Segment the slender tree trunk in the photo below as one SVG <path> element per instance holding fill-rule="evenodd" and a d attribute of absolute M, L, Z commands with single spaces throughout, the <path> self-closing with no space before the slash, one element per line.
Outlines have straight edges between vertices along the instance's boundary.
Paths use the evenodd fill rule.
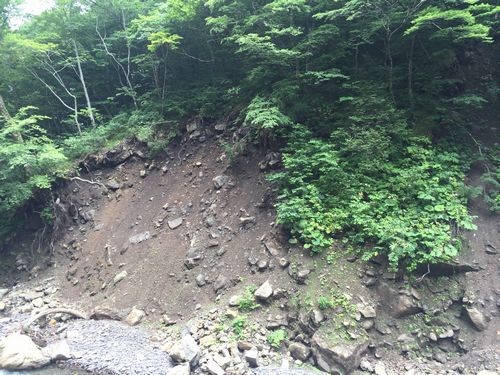
<path fill-rule="evenodd" d="M 11 118 L 10 114 L 7 109 L 2 95 L 0 93 L 0 112 L 6 121 L 9 121 Z"/>
<path fill-rule="evenodd" d="M 415 40 L 415 35 L 414 35 L 411 40 L 410 51 L 409 50 L 408 63 L 408 92 L 410 107 L 413 108 L 414 106 L 413 85 L 413 59 Z"/>
<path fill-rule="evenodd" d="M 0 113 L 4 118 L 6 121 L 10 121 L 12 118 L 6 106 L 2 95 L 0 93 Z M 24 141 L 21 133 L 19 132 L 14 132 L 12 135 L 15 141 L 20 143 L 24 143 Z"/>
<path fill-rule="evenodd" d="M 83 89 L 86 100 L 88 112 L 92 127 L 95 128 L 96 125 L 92 107 L 88 92 L 83 73 L 81 66 L 80 56 L 79 55 L 77 46 L 75 40 L 73 40 L 73 42 L 78 70 L 78 75 L 82 84 Z"/>

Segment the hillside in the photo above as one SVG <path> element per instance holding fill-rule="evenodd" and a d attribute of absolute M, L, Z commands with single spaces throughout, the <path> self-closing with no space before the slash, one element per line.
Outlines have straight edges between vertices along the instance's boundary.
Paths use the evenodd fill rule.
<path fill-rule="evenodd" d="M 0 370 L 41 369 L 42 373 L 141 374 L 307 374 L 319 371 L 335 374 L 490 374 L 498 369 L 500 159 L 498 137 L 500 62 L 500 7 L 495 0 L 160 0 L 61 0 L 43 4 L 45 10 L 29 17 L 20 10 L 36 10 L 32 0 L 0 0 Z"/>

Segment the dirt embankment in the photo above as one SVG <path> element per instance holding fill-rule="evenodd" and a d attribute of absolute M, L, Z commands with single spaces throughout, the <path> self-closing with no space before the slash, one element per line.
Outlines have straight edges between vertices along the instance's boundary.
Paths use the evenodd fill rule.
<path fill-rule="evenodd" d="M 162 349 L 175 357 L 175 345 L 185 328 L 202 350 L 192 369 L 198 373 L 217 373 L 221 367 L 227 373 L 248 374 L 255 346 L 260 366 L 287 361 L 316 366 L 330 373 L 339 368 L 349 372 L 389 374 L 450 373 L 475 374 L 481 370 L 495 370 L 498 357 L 498 307 L 500 295 L 498 252 L 500 248 L 498 221 L 477 200 L 472 206 L 473 214 L 478 215 L 478 231 L 467 235 L 470 245 L 461 264 L 480 271 L 454 274 L 461 266 L 445 267 L 437 274 L 405 275 L 388 271 L 383 259 L 365 262 L 339 245 L 320 256 L 312 258 L 299 247 L 287 243 L 286 236 L 276 224 L 271 190 L 262 171 L 277 164 L 278 155 L 251 151 L 231 164 L 219 141 L 230 134 L 217 134 L 217 128 L 207 133 L 189 127 L 185 140 L 154 160 L 146 160 L 141 152 L 130 152 L 114 166 L 94 170 L 69 183 L 60 193 L 60 199 L 69 209 L 70 219 L 64 235 L 57 241 L 47 269 L 29 266 L 32 278 L 11 289 L 11 294 L 22 288 L 35 290 L 42 295 L 22 295 L 4 308 L 4 314 L 26 313 L 58 305 L 70 305 L 88 312 L 97 307 L 106 308 L 119 318 L 125 317 L 133 307 L 141 312 L 138 320 Z M 350 363 L 340 361 L 334 348 L 341 348 Z M 25 255 L 17 255 L 19 269 L 26 266 Z M 19 248 L 26 248 L 28 241 L 20 241 Z M 41 290 L 39 280 L 48 280 Z M 266 290 L 253 291 L 262 284 Z M 280 330 L 286 335 L 279 340 Z"/>

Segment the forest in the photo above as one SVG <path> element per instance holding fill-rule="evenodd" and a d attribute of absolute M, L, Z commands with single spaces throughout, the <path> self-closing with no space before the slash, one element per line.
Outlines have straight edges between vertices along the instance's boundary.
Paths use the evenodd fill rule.
<path fill-rule="evenodd" d="M 54 7 L 14 28 L 10 25 L 18 4 L 15 0 L 0 0 L 0 240 L 5 246 L 24 225 L 27 215 L 36 211 L 49 225 L 54 218 L 54 197 L 51 189 L 60 181 L 79 173 L 79 162 L 87 156 L 111 147 L 130 137 L 147 144 L 152 156 L 159 155 L 183 130 L 183 124 L 194 117 L 204 124 L 225 120 L 234 132 L 233 142 L 223 144 L 229 158 L 235 158 L 251 145 L 283 152 L 283 168 L 267 176 L 279 192 L 276 204 L 278 222 L 290 233 L 290 243 L 299 243 L 314 253 L 322 251 L 339 238 L 347 246 L 362 248 L 365 260 L 382 253 L 392 265 L 413 269 L 420 265 L 453 259 L 461 249 L 461 233 L 476 228 L 467 206 L 468 198 L 482 196 L 493 212 L 500 210 L 498 141 L 500 50 L 499 44 L 500 8 L 494 0 L 69 0 L 56 0 Z M 481 170 L 483 187 L 467 186 L 465 177 L 474 168 Z"/>

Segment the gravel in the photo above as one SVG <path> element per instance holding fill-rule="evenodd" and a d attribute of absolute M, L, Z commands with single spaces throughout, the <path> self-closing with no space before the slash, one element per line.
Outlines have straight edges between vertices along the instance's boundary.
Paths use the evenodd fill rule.
<path fill-rule="evenodd" d="M 75 358 L 68 361 L 70 365 L 82 368 L 95 374 L 104 375 L 164 375 L 167 369 L 172 367 L 172 362 L 169 356 L 150 341 L 146 333 L 137 328 L 132 328 L 118 322 L 108 321 L 95 321 L 75 320 L 67 323 L 67 341 Z"/>

